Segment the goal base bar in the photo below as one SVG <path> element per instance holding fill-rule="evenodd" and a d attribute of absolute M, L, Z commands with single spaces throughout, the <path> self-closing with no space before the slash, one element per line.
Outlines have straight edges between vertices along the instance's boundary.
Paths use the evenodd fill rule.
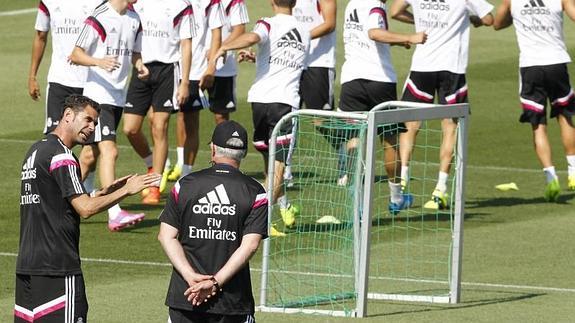
<path fill-rule="evenodd" d="M 375 300 L 386 300 L 408 302 L 418 302 L 433 303 L 448 304 L 452 303 L 450 296 L 442 296 L 420 295 L 393 294 L 373 293 L 368 293 L 367 298 Z"/>
<path fill-rule="evenodd" d="M 347 311 L 339 310 L 329 310 L 313 309 L 295 308 L 273 307 L 263 306 L 259 306 L 255 309 L 261 312 L 273 313 L 296 314 L 312 314 L 325 315 L 337 317 L 357 317 L 357 312 L 354 310 Z"/>

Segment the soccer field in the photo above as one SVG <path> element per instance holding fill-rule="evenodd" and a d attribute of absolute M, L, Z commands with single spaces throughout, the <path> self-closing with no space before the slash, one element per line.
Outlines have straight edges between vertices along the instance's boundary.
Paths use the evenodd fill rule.
<path fill-rule="evenodd" d="M 550 122 L 550 136 L 554 150 L 554 159 L 563 189 L 559 203 L 551 204 L 543 201 L 544 178 L 532 148 L 530 126 L 518 124 L 520 111 L 518 99 L 518 53 L 513 27 L 496 33 L 491 28 L 472 29 L 468 75 L 470 104 L 472 111 L 469 137 L 461 304 L 454 305 L 437 305 L 376 301 L 369 302 L 367 322 L 391 321 L 396 322 L 430 321 L 455 322 L 572 322 L 575 314 L 575 245 L 573 241 L 575 230 L 575 193 L 566 191 L 566 165 L 557 125 Z M 159 226 L 158 216 L 162 208 L 141 206 L 136 196 L 121 203 L 126 209 L 146 212 L 146 220 L 135 227 L 118 233 L 110 233 L 106 226 L 107 219 L 104 212 L 81 224 L 81 252 L 90 308 L 89 319 L 95 322 L 166 322 L 168 309 L 163 305 L 171 270 L 156 238 Z M 28 0 L 0 1 L 0 73 L 0 100 L 3 112 L 0 121 L 0 173 L 1 181 L 0 212 L 0 323 L 13 321 L 15 256 L 18 250 L 20 169 L 23 156 L 30 145 L 41 137 L 44 114 L 44 102 L 34 102 L 27 96 L 27 80 L 35 13 L 5 14 L 11 11 L 35 7 L 38 2 Z M 251 129 L 251 113 L 245 97 L 254 75 L 253 66 L 245 65 L 240 68 L 238 91 L 239 110 L 231 117 Z M 117 175 L 146 171 L 124 136 L 119 135 L 120 154 Z M 259 322 L 335 322 L 352 320 L 319 316 L 255 313 Z M 204 111 L 201 117 L 200 151 L 195 168 L 203 168 L 209 165 L 208 141 L 214 124 L 211 113 Z M 407 74 L 413 49 L 392 48 L 392 54 L 399 80 L 398 91 Z M 263 163 L 259 154 L 251 147 L 247 158 L 242 164 L 243 171 L 260 179 Z M 266 0 L 248 2 L 251 20 L 272 14 Z M 259 295 L 261 258 L 259 252 L 251 262 L 256 302 Z M 575 55 L 575 24 L 565 21 L 565 39 L 571 56 Z M 50 59 L 47 51 L 38 77 L 43 94 Z M 494 189 L 495 184 L 517 182 L 519 191 L 500 192 Z M 338 0 L 338 30 L 341 31 L 345 1 Z M 391 30 L 409 32 L 412 27 L 391 21 Z M 340 32 L 338 38 L 338 66 L 344 63 Z M 385 249 L 380 247 L 381 257 L 385 257 Z M 175 147 L 172 130 L 171 147 Z"/>

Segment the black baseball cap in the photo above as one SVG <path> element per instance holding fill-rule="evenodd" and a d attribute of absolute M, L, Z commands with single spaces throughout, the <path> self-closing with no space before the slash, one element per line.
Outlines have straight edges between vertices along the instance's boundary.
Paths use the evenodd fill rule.
<path fill-rule="evenodd" d="M 211 142 L 215 145 L 224 148 L 243 150 L 247 149 L 248 142 L 248 138 L 246 129 L 240 124 L 232 120 L 228 120 L 221 123 L 216 126 L 213 133 Z M 240 139 L 238 140 L 231 140 L 233 139 Z"/>

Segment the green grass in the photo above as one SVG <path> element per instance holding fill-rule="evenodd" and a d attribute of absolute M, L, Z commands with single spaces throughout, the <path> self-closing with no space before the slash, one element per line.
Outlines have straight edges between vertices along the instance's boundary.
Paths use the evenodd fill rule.
<path fill-rule="evenodd" d="M 405 322 L 422 321 L 460 322 L 464 321 L 563 322 L 572 321 L 575 298 L 575 247 L 573 235 L 575 224 L 574 193 L 563 191 L 560 203 L 548 204 L 543 201 L 544 179 L 532 147 L 530 127 L 519 124 L 517 48 L 514 31 L 510 29 L 496 33 L 489 29 L 473 29 L 472 34 L 468 78 L 472 111 L 469 141 L 469 165 L 467 172 L 466 216 L 464 238 L 462 303 L 454 306 L 370 301 L 366 321 L 375 322 L 386 320 Z M 160 207 L 143 208 L 135 196 L 122 204 L 126 209 L 147 211 L 147 220 L 133 229 L 113 234 L 107 231 L 105 213 L 82 223 L 81 251 L 82 257 L 151 262 L 159 265 L 116 264 L 88 261 L 83 263 L 90 305 L 90 319 L 96 322 L 165 322 L 168 310 L 163 304 L 170 271 L 167 261 L 156 239 Z M 3 112 L 0 122 L 0 176 L 5 179 L 0 183 L 3 194 L 0 198 L 0 307 L 0 322 L 10 322 L 12 318 L 15 258 L 3 253 L 16 253 L 18 249 L 19 213 L 19 174 L 22 157 L 33 140 L 40 139 L 44 112 L 43 102 L 33 102 L 27 95 L 27 78 L 35 14 L 0 16 L 0 29 L 7 32 L 0 34 L 0 95 Z M 239 111 L 232 116 L 251 130 L 251 115 L 245 99 L 253 74 L 253 66 L 242 65 L 238 82 Z M 120 155 L 117 174 L 124 174 L 143 171 L 143 164 L 129 147 L 126 138 L 120 135 Z M 262 322 L 336 322 L 351 320 L 312 316 L 257 313 L 256 318 Z M 208 166 L 207 144 L 214 124 L 210 112 L 202 112 L 200 151 L 196 168 Z M 556 125 L 550 124 L 550 135 L 562 186 L 566 184 L 566 165 Z M 412 51 L 393 47 L 392 52 L 400 86 L 408 72 Z M 252 149 L 241 167 L 245 172 L 261 177 L 262 160 Z M 0 11 L 16 10 L 36 6 L 36 1 L 0 1 Z M 270 15 L 267 1 L 249 2 L 253 22 L 257 17 Z M 575 54 L 575 35 L 572 22 L 565 22 L 566 40 L 571 55 Z M 494 190 L 495 184 L 515 181 L 521 190 L 502 193 Z M 255 295 L 258 296 L 260 259 L 259 253 L 252 262 Z M 49 59 L 47 54 L 38 75 L 43 90 Z M 391 21 L 392 30 L 407 32 L 413 27 Z M 343 47 L 339 36 L 338 65 L 343 63 Z M 345 3 L 338 0 L 339 10 L 339 29 Z"/>

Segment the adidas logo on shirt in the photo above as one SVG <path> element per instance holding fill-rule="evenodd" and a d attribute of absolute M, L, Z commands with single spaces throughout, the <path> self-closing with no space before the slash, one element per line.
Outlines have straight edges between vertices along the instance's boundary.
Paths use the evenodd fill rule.
<path fill-rule="evenodd" d="M 420 4 L 420 8 L 426 10 L 445 11 L 449 11 L 450 9 L 450 5 L 445 3 L 445 0 L 423 0 Z"/>
<path fill-rule="evenodd" d="M 360 24 L 357 12 L 357 9 L 354 9 L 353 11 L 346 20 L 344 27 L 344 29 L 353 30 L 363 31 L 363 26 L 364 25 Z"/>
<path fill-rule="evenodd" d="M 521 14 L 524 15 L 536 15 L 540 14 L 545 15 L 551 15 L 550 11 L 545 5 L 543 1 L 544 0 L 531 0 L 526 4 L 524 5 L 524 9 L 521 10 Z"/>
<path fill-rule="evenodd" d="M 220 184 L 211 191 L 207 193 L 205 197 L 200 198 L 197 202 L 198 203 L 192 206 L 192 211 L 197 214 L 212 215 L 236 215 L 236 204 L 231 205 L 227 193 L 223 184 Z"/>
<path fill-rule="evenodd" d="M 21 180 L 37 179 L 36 178 L 36 169 L 34 166 L 37 151 L 36 149 L 26 161 L 22 168 L 21 176 Z"/>
<path fill-rule="evenodd" d="M 116 29 L 113 27 L 110 32 L 111 33 L 117 33 Z"/>
<path fill-rule="evenodd" d="M 287 33 L 282 36 L 278 42 L 277 45 L 278 48 L 285 47 L 289 47 L 297 49 L 301 51 L 305 51 L 305 47 L 302 41 L 301 35 L 300 34 L 296 28 L 293 28 Z"/>

